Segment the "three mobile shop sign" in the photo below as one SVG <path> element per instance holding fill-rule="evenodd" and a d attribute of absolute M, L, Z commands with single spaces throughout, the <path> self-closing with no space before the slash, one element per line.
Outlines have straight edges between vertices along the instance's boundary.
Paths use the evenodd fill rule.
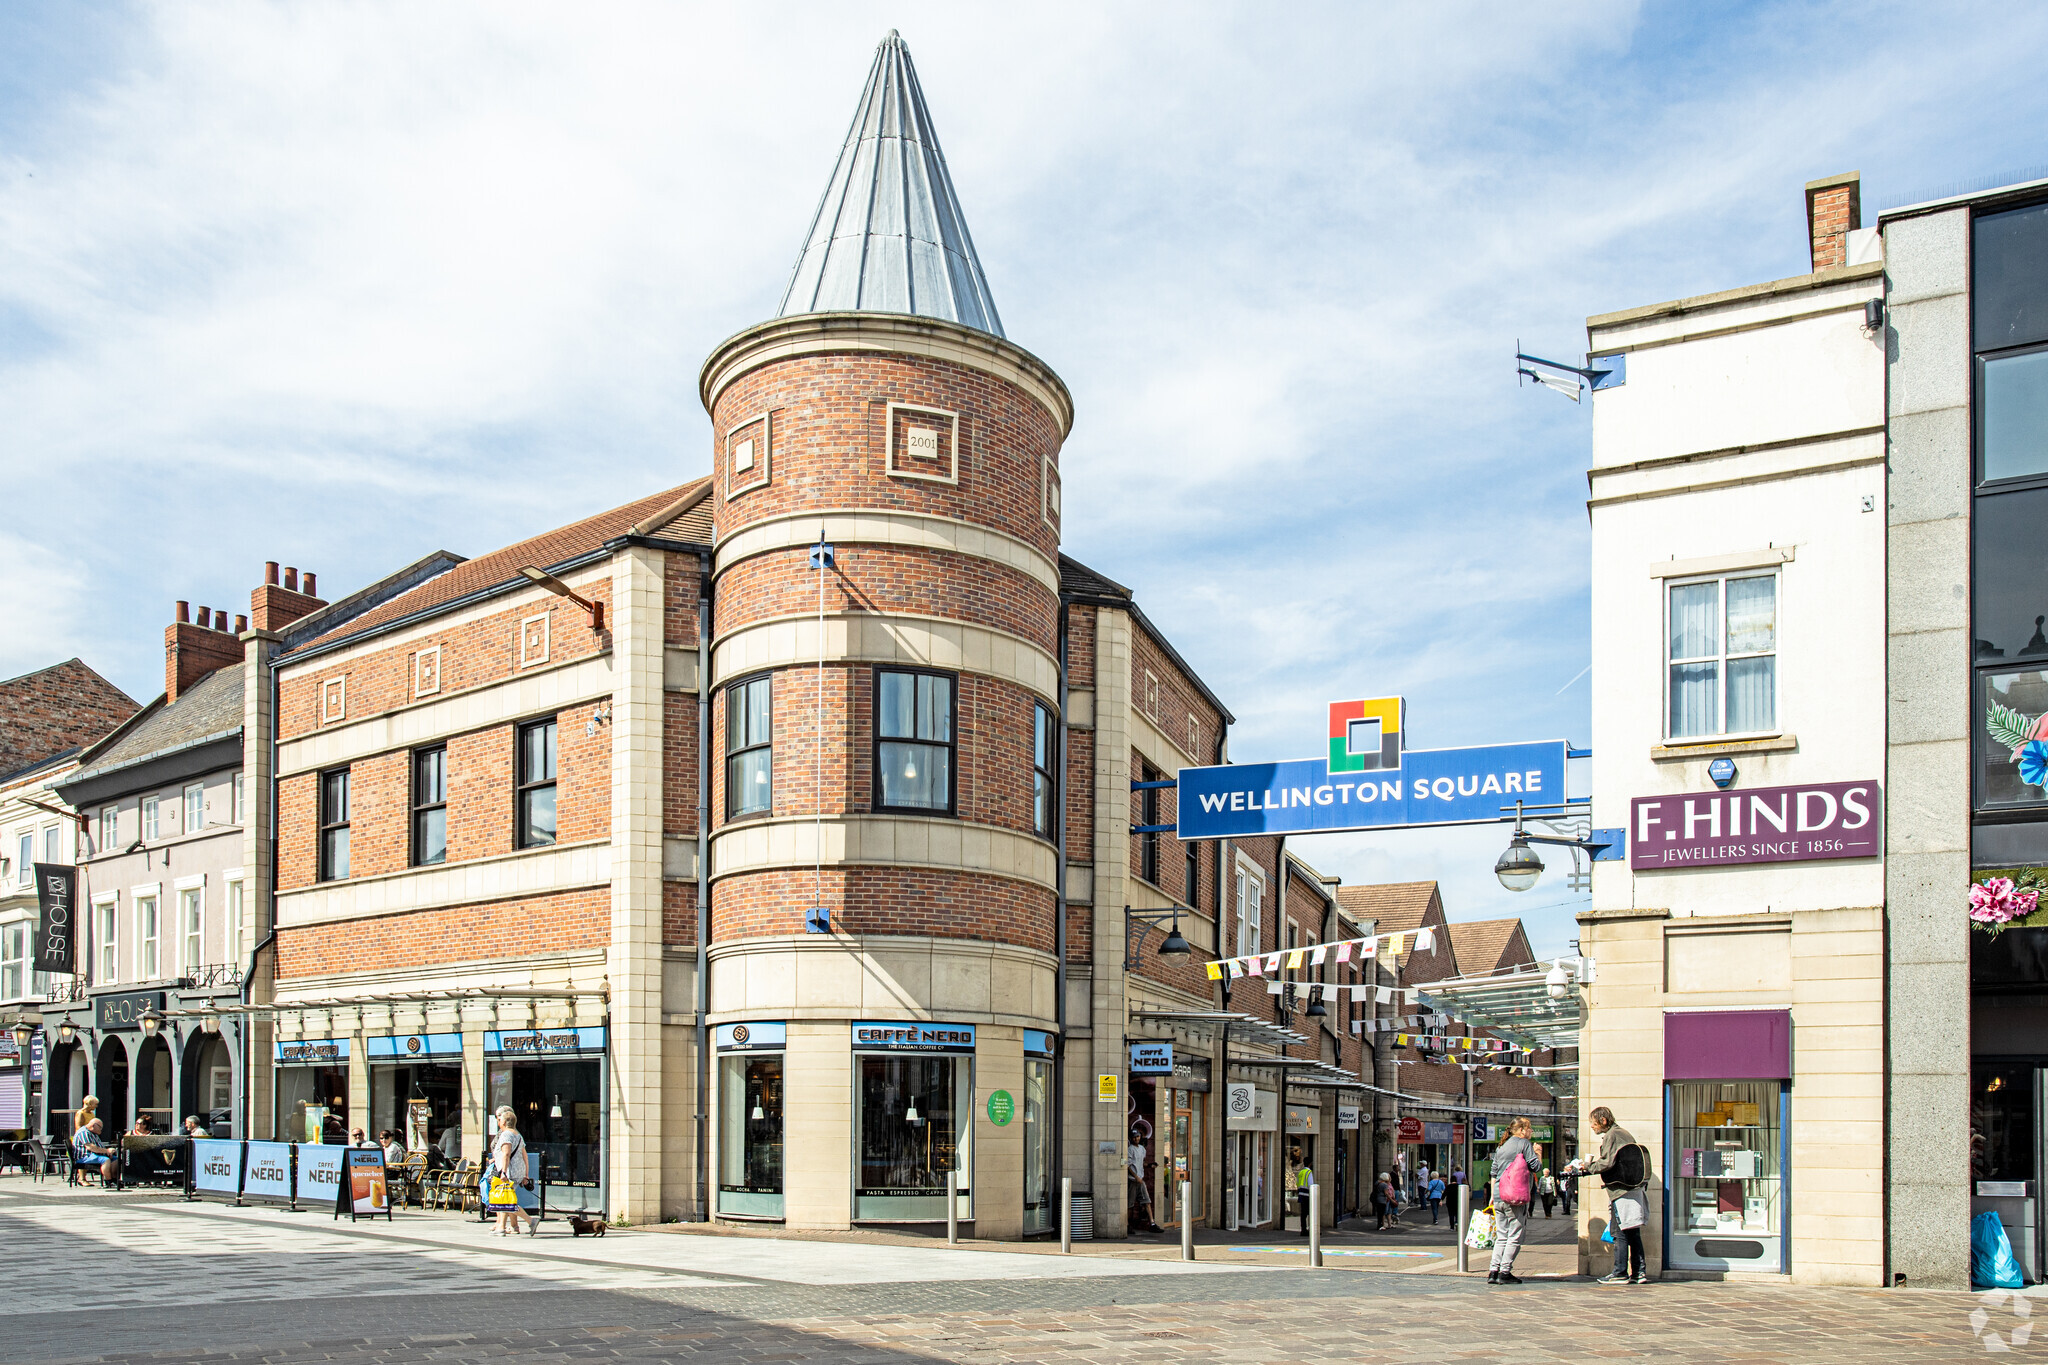
<path fill-rule="evenodd" d="M 1568 743 L 1558 740 L 1427 750 L 1403 749 L 1404 700 L 1396 697 L 1330 703 L 1328 755 L 1305 760 L 1183 768 L 1177 773 L 1177 838 L 1191 840 L 1468 823 L 1495 823 L 1520 800 L 1535 808 L 1565 803 Z"/>

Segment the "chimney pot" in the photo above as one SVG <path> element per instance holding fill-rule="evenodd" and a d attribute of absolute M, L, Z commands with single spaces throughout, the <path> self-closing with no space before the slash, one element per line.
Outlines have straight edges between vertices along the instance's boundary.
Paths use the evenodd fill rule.
<path fill-rule="evenodd" d="M 188 601 L 176 601 L 175 606 L 175 619 L 177 623 L 188 623 L 190 619 L 190 607 Z"/>
<path fill-rule="evenodd" d="M 201 629 L 211 629 L 211 609 L 202 605 L 197 608 L 196 621 Z"/>
<path fill-rule="evenodd" d="M 279 563 L 275 561 L 265 561 L 265 583 L 274 586 L 279 584 Z"/>
<path fill-rule="evenodd" d="M 284 570 L 284 586 L 287 591 L 298 591 L 298 572 L 295 567 L 287 566 Z"/>
<path fill-rule="evenodd" d="M 237 614 L 234 619 L 234 633 L 238 636 L 246 632 L 248 628 L 248 616 Z"/>
<path fill-rule="evenodd" d="M 306 596 L 317 596 L 315 585 L 316 581 L 314 572 L 308 571 L 304 574 L 303 589 Z"/>

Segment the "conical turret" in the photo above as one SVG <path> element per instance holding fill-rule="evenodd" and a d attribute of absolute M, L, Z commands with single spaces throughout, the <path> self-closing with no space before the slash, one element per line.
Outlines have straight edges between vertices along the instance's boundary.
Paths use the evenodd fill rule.
<path fill-rule="evenodd" d="M 906 45 L 893 29 L 880 45 L 846 139 L 807 236 L 777 316 L 844 311 L 891 312 L 946 319 L 1002 337 L 1003 330 L 961 211 Z"/>

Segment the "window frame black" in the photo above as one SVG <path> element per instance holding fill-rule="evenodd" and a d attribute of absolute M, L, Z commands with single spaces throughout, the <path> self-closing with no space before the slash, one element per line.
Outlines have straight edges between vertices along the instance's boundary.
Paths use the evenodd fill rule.
<path fill-rule="evenodd" d="M 960 675 L 953 671 L 895 665 L 878 665 L 871 670 L 870 727 L 871 810 L 875 812 L 941 818 L 957 819 L 960 779 L 958 752 L 960 737 Z M 950 686 L 948 740 L 942 742 L 896 736 L 883 737 L 880 726 L 882 679 L 890 674 L 946 678 Z M 946 807 L 894 806 L 885 803 L 880 749 L 884 742 L 911 743 L 931 748 L 945 748 L 948 752 L 948 789 Z"/>
<path fill-rule="evenodd" d="M 349 837 L 350 846 L 349 871 L 336 876 L 333 871 L 329 845 L 330 836 L 334 830 L 352 831 L 352 770 L 349 766 L 323 770 L 317 774 L 316 805 L 316 880 L 323 882 L 346 880 L 351 876 L 353 863 L 352 832 Z M 332 820 L 329 798 L 330 782 L 338 776 L 342 782 L 343 819 Z"/>
<path fill-rule="evenodd" d="M 413 749 L 409 755 L 409 784 L 410 832 L 409 867 L 443 866 L 447 861 L 447 788 L 448 784 L 447 747 L 446 742 Z M 443 812 L 442 853 L 439 859 L 428 861 L 422 859 L 422 821 L 427 814 L 435 810 Z M 440 759 L 440 797 L 439 801 L 425 802 L 421 800 L 421 761 L 428 756 L 438 754 Z"/>
<path fill-rule="evenodd" d="M 560 803 L 559 782 L 560 760 L 558 715 L 549 715 L 516 724 L 514 728 L 513 836 L 515 849 L 521 850 L 559 846 L 560 842 Z M 530 793 L 542 788 L 554 788 L 556 795 L 556 825 L 554 838 L 547 842 L 528 842 L 525 837 L 524 807 Z M 530 780 L 527 774 L 527 734 L 544 726 L 555 727 L 555 772 L 544 780 Z"/>
<path fill-rule="evenodd" d="M 1160 885 L 1160 834 L 1149 830 L 1139 835 L 1139 878 L 1156 887 Z M 1140 824 L 1144 826 L 1159 824 L 1159 788 L 1147 785 L 1140 792 Z M 1147 764 L 1142 764 L 1139 771 L 1141 780 L 1147 784 L 1164 779 Z"/>
<path fill-rule="evenodd" d="M 728 823 L 766 818 L 773 815 L 775 782 L 774 773 L 774 732 L 775 702 L 772 670 L 765 670 L 728 681 L 723 688 L 726 713 L 722 732 L 725 794 L 723 819 Z M 759 682 L 767 682 L 769 690 L 769 738 L 761 743 L 732 749 L 731 740 L 734 692 Z M 769 798 L 766 806 L 741 812 L 734 810 L 733 760 L 741 755 L 765 748 L 769 754 Z"/>
<path fill-rule="evenodd" d="M 1049 842 L 1056 842 L 1061 814 L 1058 808 L 1060 791 L 1057 773 L 1061 757 L 1061 730 L 1055 710 L 1044 702 L 1034 699 L 1032 704 L 1031 765 L 1033 789 L 1030 795 L 1033 831 L 1038 837 Z M 1042 778 L 1047 789 L 1046 817 L 1042 828 L 1037 819 L 1037 781 Z M 1038 761 L 1038 728 L 1042 721 L 1047 732 L 1046 762 L 1042 767 Z"/>

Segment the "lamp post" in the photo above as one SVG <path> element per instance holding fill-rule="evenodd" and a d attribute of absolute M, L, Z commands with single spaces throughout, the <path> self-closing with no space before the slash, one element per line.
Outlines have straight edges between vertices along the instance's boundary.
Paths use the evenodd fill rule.
<path fill-rule="evenodd" d="M 1530 845 L 1537 843 L 1584 849 L 1596 862 L 1616 846 L 1623 836 L 1617 831 L 1594 831 L 1594 835 L 1609 834 L 1611 838 L 1573 838 L 1529 833 L 1524 827 L 1524 802 L 1516 801 L 1514 808 L 1514 829 L 1509 846 L 1495 863 L 1495 874 L 1504 888 L 1513 892 L 1523 892 L 1533 888 L 1542 875 L 1545 865 Z M 1618 858 L 1622 855 L 1617 852 L 1611 855 Z"/>
<path fill-rule="evenodd" d="M 1152 913 L 1139 913 L 1126 906 L 1126 953 L 1124 969 L 1128 973 L 1137 970 L 1144 933 L 1151 928 L 1170 921 L 1168 933 L 1157 950 L 1159 956 L 1184 956 L 1192 953 L 1192 944 L 1180 932 L 1178 922 L 1182 907 L 1176 905 L 1169 910 Z"/>

